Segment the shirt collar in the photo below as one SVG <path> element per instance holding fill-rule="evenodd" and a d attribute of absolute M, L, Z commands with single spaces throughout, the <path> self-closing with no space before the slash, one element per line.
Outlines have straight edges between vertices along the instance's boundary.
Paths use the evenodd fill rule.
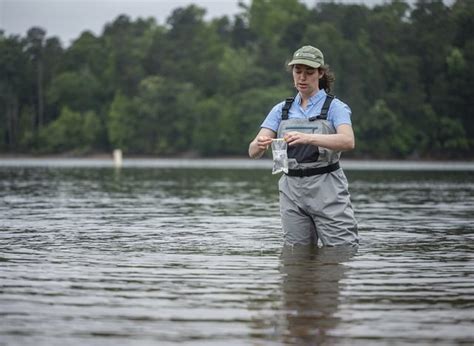
<path fill-rule="evenodd" d="M 324 99 L 327 95 L 324 89 L 320 89 L 318 92 L 309 99 L 309 105 L 313 105 L 320 101 Z M 297 101 L 297 104 L 301 104 L 301 96 L 299 92 L 295 98 L 296 103 Z"/>

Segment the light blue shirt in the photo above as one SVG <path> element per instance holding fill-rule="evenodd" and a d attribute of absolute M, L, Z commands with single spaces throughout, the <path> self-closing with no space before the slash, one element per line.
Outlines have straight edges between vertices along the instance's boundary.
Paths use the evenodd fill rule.
<path fill-rule="evenodd" d="M 326 90 L 321 90 L 309 99 L 306 109 L 301 108 L 301 97 L 299 93 L 295 98 L 289 111 L 288 118 L 309 118 L 320 114 L 327 95 Z M 351 109 L 343 102 L 338 99 L 334 98 L 330 106 L 328 113 L 327 120 L 333 124 L 335 130 L 340 124 L 347 124 L 351 125 Z M 283 101 L 274 106 L 272 110 L 268 114 L 261 126 L 263 128 L 267 128 L 277 132 L 281 121 L 282 109 L 286 101 Z"/>

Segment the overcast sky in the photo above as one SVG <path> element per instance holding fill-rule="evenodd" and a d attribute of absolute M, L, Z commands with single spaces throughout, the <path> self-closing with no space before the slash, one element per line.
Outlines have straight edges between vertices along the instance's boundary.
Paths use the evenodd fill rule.
<path fill-rule="evenodd" d="M 78 38 L 83 31 L 88 30 L 99 36 L 105 24 L 111 22 L 120 14 L 127 14 L 133 19 L 140 17 L 155 17 L 159 24 L 163 24 L 173 9 L 193 3 L 205 8 L 207 12 L 207 19 L 227 15 L 231 16 L 239 12 L 238 0 L 98 0 L 0 0 L 0 27 L 7 35 L 14 34 L 25 36 L 28 29 L 34 26 L 39 26 L 46 30 L 48 37 L 57 36 L 66 47 L 74 39 Z M 363 3 L 369 5 L 386 2 L 383 0 L 335 0 L 340 3 Z M 301 0 L 312 7 L 317 0 Z M 251 0 L 244 0 L 246 4 Z"/>

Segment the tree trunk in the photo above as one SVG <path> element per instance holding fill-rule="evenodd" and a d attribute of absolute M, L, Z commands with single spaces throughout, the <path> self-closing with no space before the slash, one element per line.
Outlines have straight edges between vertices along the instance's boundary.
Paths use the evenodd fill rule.
<path fill-rule="evenodd" d="M 39 60 L 38 63 L 37 70 L 38 68 L 37 75 L 37 87 L 38 109 L 38 128 L 41 128 L 44 124 L 44 98 L 43 93 L 44 95 L 43 88 L 43 64 L 41 60 Z"/>
<path fill-rule="evenodd" d="M 18 96 L 13 96 L 7 100 L 7 105 L 6 109 L 7 117 L 7 142 L 9 150 L 12 151 L 16 150 L 17 146 L 18 121 Z"/>

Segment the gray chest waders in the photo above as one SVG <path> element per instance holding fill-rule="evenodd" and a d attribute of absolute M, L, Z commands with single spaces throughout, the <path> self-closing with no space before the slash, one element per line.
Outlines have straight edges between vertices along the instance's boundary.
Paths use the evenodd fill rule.
<path fill-rule="evenodd" d="M 279 180 L 280 209 L 285 242 L 291 245 L 302 244 L 300 245 L 317 244 L 319 238 L 323 246 L 358 245 L 357 225 L 349 195 L 347 179 L 339 165 L 340 152 L 310 145 L 296 145 L 288 148 L 288 174 L 284 174 Z M 334 96 L 328 94 L 320 114 L 304 119 L 288 118 L 289 110 L 294 100 L 293 98 L 287 99 L 282 111 L 282 120 L 278 129 L 277 137 L 281 138 L 288 132 L 293 131 L 312 134 L 332 134 L 337 133 L 327 118 L 329 108 Z"/>

